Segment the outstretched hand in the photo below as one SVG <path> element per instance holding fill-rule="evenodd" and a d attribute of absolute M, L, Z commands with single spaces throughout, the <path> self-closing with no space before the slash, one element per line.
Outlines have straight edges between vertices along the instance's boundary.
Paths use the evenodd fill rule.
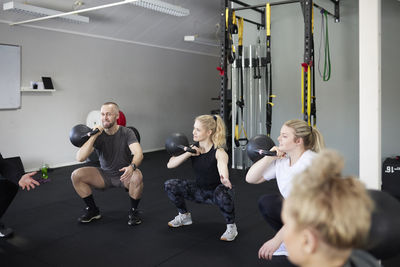
<path fill-rule="evenodd" d="M 229 179 L 228 178 L 224 178 L 221 174 L 220 179 L 221 183 L 226 187 L 230 189 L 232 189 L 232 185 Z"/>
<path fill-rule="evenodd" d="M 34 172 L 28 173 L 23 175 L 19 181 L 18 183 L 19 185 L 23 190 L 26 189 L 29 191 L 30 189 L 34 189 L 36 185 L 37 186 L 41 185 L 40 184 L 40 183 L 31 177 L 37 173 L 36 171 Z"/>
<path fill-rule="evenodd" d="M 273 238 L 269 240 L 262 245 L 258 252 L 258 256 L 260 260 L 261 259 L 271 260 L 274 252 L 278 249 L 282 242 L 281 242 L 275 238 Z"/>

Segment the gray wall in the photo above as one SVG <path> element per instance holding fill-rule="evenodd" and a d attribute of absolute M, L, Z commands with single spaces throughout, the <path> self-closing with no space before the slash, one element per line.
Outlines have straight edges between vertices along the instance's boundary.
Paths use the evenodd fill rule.
<path fill-rule="evenodd" d="M 43 75 L 52 77 L 56 92 L 50 93 L 22 92 L 22 109 L 12 110 L 0 110 L 1 124 L 0 152 L 6 157 L 20 155 L 27 170 L 39 168 L 44 162 L 53 167 L 74 163 L 77 149 L 70 144 L 68 137 L 70 129 L 76 124 L 85 123 L 87 114 L 92 110 L 98 110 L 104 101 L 116 101 L 126 116 L 128 125 L 132 125 L 139 129 L 142 137 L 142 146 L 145 151 L 163 148 L 166 136 L 172 132 L 184 132 L 190 136 L 194 117 L 199 114 L 208 113 L 219 106 L 209 99 L 219 93 L 219 77 L 215 67 L 219 61 L 217 57 L 202 55 L 86 37 L 25 27 L 11 27 L 0 23 L 0 43 L 22 45 L 22 86 L 29 86 L 29 82 L 39 80 Z"/>
<path fill-rule="evenodd" d="M 393 0 L 382 0 L 382 134 L 382 156 L 383 158 L 400 154 L 400 80 L 399 82 L 400 74 L 399 68 L 400 58 L 400 2 Z"/>
<path fill-rule="evenodd" d="M 324 82 L 318 74 L 318 68 L 321 16 L 317 9 L 314 9 L 315 15 L 315 39 L 317 116 L 317 126 L 323 134 L 328 147 L 338 150 L 344 155 L 346 162 L 345 173 L 358 174 L 359 170 L 359 101 L 358 97 L 359 87 L 358 10 L 358 1 L 341 1 L 340 5 L 341 19 L 340 23 L 334 23 L 333 19 L 329 16 L 329 34 L 332 70 L 331 80 Z M 302 12 L 298 3 L 289 5 L 273 6 L 271 10 L 272 23 L 271 36 L 272 40 L 273 80 L 273 89 L 277 95 L 273 112 L 273 125 L 272 136 L 275 140 L 279 134 L 281 125 L 288 119 L 297 118 L 302 119 L 301 111 L 300 92 L 301 84 L 300 65 L 303 61 L 304 26 Z M 400 3 L 395 0 L 382 0 L 382 158 L 400 153 L 399 131 L 400 119 L 400 106 L 397 102 L 400 98 L 400 89 L 398 84 L 400 55 L 398 47 L 400 42 Z M 244 40 L 244 44 L 255 44 L 258 34 L 254 26 L 247 25 Z M 330 1 L 325 0 L 317 2 L 329 10 L 333 10 L 333 6 Z M 246 11 L 248 18 L 253 13 Z M 256 14 L 254 20 L 258 19 L 260 15 Z M 323 58 L 320 65 L 323 71 Z M 252 1 L 259 4 L 263 1 Z"/>

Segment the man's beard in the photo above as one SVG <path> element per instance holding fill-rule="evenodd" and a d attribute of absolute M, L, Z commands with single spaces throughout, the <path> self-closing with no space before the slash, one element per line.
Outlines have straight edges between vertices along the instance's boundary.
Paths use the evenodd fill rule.
<path fill-rule="evenodd" d="M 104 129 L 108 129 L 112 128 L 115 124 L 115 122 L 105 122 L 109 124 L 108 126 L 103 123 L 103 125 Z"/>

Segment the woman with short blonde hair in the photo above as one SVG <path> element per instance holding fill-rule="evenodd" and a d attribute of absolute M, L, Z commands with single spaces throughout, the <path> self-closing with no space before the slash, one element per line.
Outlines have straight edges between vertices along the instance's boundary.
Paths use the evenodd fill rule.
<path fill-rule="evenodd" d="M 364 245 L 370 229 L 373 204 L 363 184 L 356 177 L 345 176 L 341 174 L 343 167 L 343 159 L 336 152 L 327 150 L 322 152 L 313 160 L 312 165 L 294 179 L 291 194 L 285 199 L 282 213 L 282 217 L 285 224 L 285 229 L 283 233 L 284 242 L 289 254 L 289 260 L 293 263 L 302 267 L 313 266 L 378 266 L 376 259 L 364 252 L 357 251 L 352 254 L 352 249 Z"/>

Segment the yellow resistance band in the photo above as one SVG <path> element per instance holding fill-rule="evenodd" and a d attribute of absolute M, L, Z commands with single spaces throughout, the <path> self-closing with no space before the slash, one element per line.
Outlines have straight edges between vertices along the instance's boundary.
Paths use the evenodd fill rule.
<path fill-rule="evenodd" d="M 226 30 L 228 30 L 229 16 L 229 8 L 226 8 L 226 12 L 225 16 L 226 20 Z"/>
<path fill-rule="evenodd" d="M 267 103 L 273 107 L 274 105 L 274 103 L 273 102 L 269 102 Z M 277 96 L 275 95 L 270 95 L 270 97 L 274 98 Z"/>
<path fill-rule="evenodd" d="M 241 46 L 243 45 L 243 26 L 244 20 L 241 16 L 238 21 L 238 45 Z"/>
<path fill-rule="evenodd" d="M 226 27 L 226 31 L 228 31 L 229 39 L 232 40 L 232 35 L 229 31 L 229 8 L 226 8 L 225 17 Z M 236 18 L 235 13 L 236 12 L 232 11 L 232 24 L 236 25 Z M 233 44 L 233 42 L 231 48 L 231 49 L 234 54 L 235 54 L 235 48 Z"/>
<path fill-rule="evenodd" d="M 271 14 L 270 3 L 267 3 L 266 6 L 266 35 L 269 36 L 270 36 L 271 32 Z"/>
<path fill-rule="evenodd" d="M 235 126 L 235 139 L 238 140 L 239 138 L 239 126 L 237 123 Z"/>
<path fill-rule="evenodd" d="M 239 140 L 240 138 L 241 133 L 243 132 L 243 133 L 246 138 L 247 139 L 248 139 L 247 134 L 242 123 L 241 128 L 240 134 L 239 131 L 239 125 L 236 124 L 235 127 L 235 140 Z"/>

